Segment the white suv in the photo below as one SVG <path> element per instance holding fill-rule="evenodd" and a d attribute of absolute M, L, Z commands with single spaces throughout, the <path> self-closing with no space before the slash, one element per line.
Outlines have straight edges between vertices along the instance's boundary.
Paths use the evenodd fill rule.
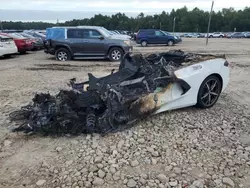
<path fill-rule="evenodd" d="M 18 51 L 17 47 L 16 47 L 15 43 L 12 38 L 6 36 L 0 35 L 0 56 L 6 56 L 4 57 L 10 56 L 17 53 Z"/>
<path fill-rule="evenodd" d="M 216 32 L 212 33 L 209 33 L 208 37 L 211 38 L 224 38 L 225 36 L 225 34 L 221 32 Z"/>

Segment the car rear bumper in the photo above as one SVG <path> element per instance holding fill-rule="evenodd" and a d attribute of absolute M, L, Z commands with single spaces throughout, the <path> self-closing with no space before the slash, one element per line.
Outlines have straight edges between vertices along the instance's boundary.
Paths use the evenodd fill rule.
<path fill-rule="evenodd" d="M 34 48 L 33 45 L 28 45 L 30 46 L 26 46 L 27 51 L 29 51 L 33 49 Z"/>
<path fill-rule="evenodd" d="M 0 56 L 7 55 L 16 54 L 18 51 L 16 47 L 11 47 L 13 48 L 0 48 Z"/>
<path fill-rule="evenodd" d="M 24 45 L 22 46 L 18 46 L 18 51 L 21 52 L 29 51 L 33 49 L 33 45 Z"/>
<path fill-rule="evenodd" d="M 35 43 L 34 42 L 33 47 L 37 48 L 41 48 L 45 45 L 42 43 Z"/>

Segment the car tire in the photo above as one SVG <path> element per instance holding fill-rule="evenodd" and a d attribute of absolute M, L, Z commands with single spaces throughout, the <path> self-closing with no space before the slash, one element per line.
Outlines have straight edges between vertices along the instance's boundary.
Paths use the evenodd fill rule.
<path fill-rule="evenodd" d="M 12 54 L 8 54 L 3 56 L 5 57 L 3 58 L 11 58 L 12 56 Z"/>
<path fill-rule="evenodd" d="M 20 51 L 19 53 L 23 55 L 24 53 L 25 55 L 27 51 Z"/>
<path fill-rule="evenodd" d="M 209 38 L 213 38 L 212 34 L 211 36 L 210 34 Z"/>
<path fill-rule="evenodd" d="M 217 77 L 218 76 L 212 75 L 208 77 L 207 77 L 202 83 L 199 89 L 197 99 L 197 106 L 204 109 L 212 107 L 217 101 L 220 95 L 222 87 L 222 81 Z"/>
<path fill-rule="evenodd" d="M 148 44 L 149 43 L 145 40 L 143 40 L 142 42 L 141 40 L 141 45 L 142 47 L 146 47 Z"/>
<path fill-rule="evenodd" d="M 68 49 L 64 48 L 59 48 L 61 49 L 56 50 L 55 57 L 56 55 L 56 60 L 61 61 L 67 61 L 71 60 L 71 55 Z"/>
<path fill-rule="evenodd" d="M 117 61 L 121 61 L 121 60 L 123 57 L 124 53 L 122 49 L 117 47 L 114 47 L 110 49 L 109 52 L 108 56 L 110 60 L 110 61 L 117 62 Z"/>
<path fill-rule="evenodd" d="M 167 43 L 168 46 L 173 46 L 174 45 L 174 41 L 173 40 L 169 40 Z"/>
<path fill-rule="evenodd" d="M 222 34 L 221 36 L 220 34 L 219 38 L 223 38 Z"/>

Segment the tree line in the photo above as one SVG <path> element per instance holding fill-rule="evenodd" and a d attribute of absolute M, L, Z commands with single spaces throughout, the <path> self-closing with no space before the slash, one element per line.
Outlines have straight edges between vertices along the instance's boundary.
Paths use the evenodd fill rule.
<path fill-rule="evenodd" d="M 164 30 L 169 31 L 173 31 L 173 21 L 175 17 L 175 32 L 206 32 L 209 16 L 209 12 L 196 8 L 192 10 L 188 10 L 187 7 L 184 7 L 179 9 L 174 9 L 168 13 L 164 11 L 162 13 L 153 15 L 145 15 L 144 13 L 140 13 L 137 17 L 128 17 L 123 13 L 119 13 L 109 16 L 98 14 L 92 17 L 93 18 L 75 19 L 62 23 L 52 24 L 54 23 L 34 22 L 11 22 L 3 21 L 1 26 L 5 29 L 16 29 L 20 30 L 31 29 L 37 29 L 39 30 L 54 26 L 70 26 L 89 25 L 102 26 L 108 29 L 113 30 L 122 30 L 137 31 L 143 28 L 155 28 Z M 233 8 L 225 8 L 217 12 L 212 12 L 211 25 L 210 31 L 213 32 L 219 31 L 226 32 L 234 31 L 235 28 L 237 32 L 238 31 L 250 31 L 250 7 L 247 7 L 242 10 L 236 10 Z"/>

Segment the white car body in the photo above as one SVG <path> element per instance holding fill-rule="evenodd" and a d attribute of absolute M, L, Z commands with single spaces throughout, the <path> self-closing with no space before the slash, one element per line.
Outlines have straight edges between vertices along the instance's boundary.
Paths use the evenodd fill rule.
<path fill-rule="evenodd" d="M 225 37 L 225 34 L 221 32 L 213 32 L 215 33 L 210 33 L 209 32 L 208 37 L 213 38 L 221 38 Z M 205 34 L 205 37 L 207 37 L 207 34 Z"/>
<path fill-rule="evenodd" d="M 15 54 L 19 51 L 18 50 L 15 44 L 15 43 L 12 38 L 1 35 L 0 36 L 0 56 L 10 55 Z"/>
<path fill-rule="evenodd" d="M 171 110 L 192 106 L 197 104 L 198 91 L 202 83 L 207 77 L 211 75 L 215 75 L 220 77 L 222 81 L 222 93 L 228 85 L 229 79 L 229 67 L 224 65 L 227 61 L 223 58 L 218 58 L 214 59 L 208 60 L 182 68 L 174 72 L 175 76 L 180 79 L 186 82 L 191 88 L 183 95 L 183 89 L 181 88 L 179 83 L 175 83 L 171 84 L 165 92 L 158 95 L 158 109 L 155 114 L 166 111 Z"/>

